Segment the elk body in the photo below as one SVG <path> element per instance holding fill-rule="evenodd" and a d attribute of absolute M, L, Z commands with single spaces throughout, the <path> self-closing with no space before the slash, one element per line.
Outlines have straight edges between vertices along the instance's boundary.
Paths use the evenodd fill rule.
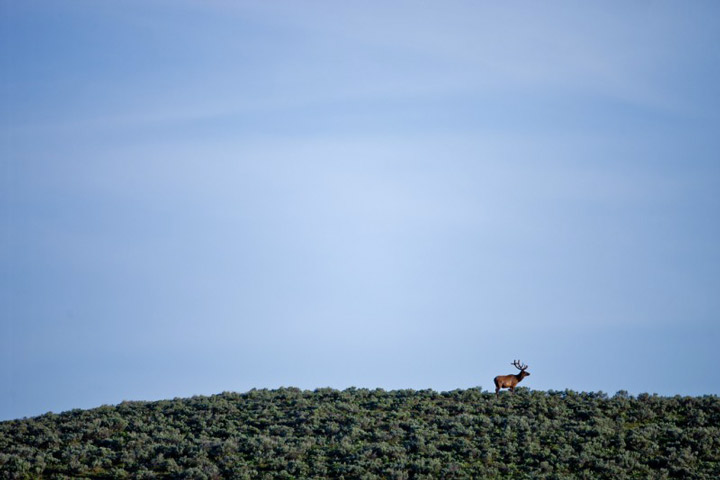
<path fill-rule="evenodd" d="M 521 364 L 519 360 L 515 360 L 511 365 L 515 366 L 521 372 L 515 374 L 496 376 L 494 379 L 496 396 L 499 395 L 500 389 L 507 388 L 514 393 L 514 389 L 522 379 L 531 374 L 525 370 L 529 367 L 527 365 Z"/>

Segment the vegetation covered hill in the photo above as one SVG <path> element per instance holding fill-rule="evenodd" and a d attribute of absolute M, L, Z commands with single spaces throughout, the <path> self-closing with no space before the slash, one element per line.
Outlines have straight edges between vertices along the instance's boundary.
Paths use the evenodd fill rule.
<path fill-rule="evenodd" d="M 519 389 L 514 396 L 504 393 L 499 396 L 476 389 L 447 392 L 402 390 L 394 391 L 357 389 L 304 391 L 290 388 L 151 402 L 133 402 L 0 423 L 0 473 L 3 478 L 267 478 L 276 479 L 309 478 L 359 479 L 546 478 L 639 478 L 720 479 L 720 400 L 717 396 L 689 397 L 630 396 L 621 392 L 610 398 L 603 393 L 547 392 Z"/>

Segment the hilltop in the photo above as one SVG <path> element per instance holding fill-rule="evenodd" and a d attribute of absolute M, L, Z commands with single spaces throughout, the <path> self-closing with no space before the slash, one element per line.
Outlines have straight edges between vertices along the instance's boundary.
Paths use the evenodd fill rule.
<path fill-rule="evenodd" d="M 316 478 L 374 479 L 525 478 L 571 479 L 576 478 L 653 478 L 720 479 L 720 399 L 716 396 L 693 397 L 615 394 L 519 390 L 514 396 L 471 389 L 446 392 L 403 390 L 392 391 L 359 389 L 302 391 L 294 387 L 149 402 L 126 402 L 116 405 L 0 422 L 0 472 L 3 478 L 266 478 L 271 479 Z"/>

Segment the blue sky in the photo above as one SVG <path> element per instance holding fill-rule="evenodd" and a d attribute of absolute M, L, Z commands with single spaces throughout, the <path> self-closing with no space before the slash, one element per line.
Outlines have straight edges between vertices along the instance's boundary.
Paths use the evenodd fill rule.
<path fill-rule="evenodd" d="M 716 2 L 546 2 L 296 2 L 170 1 L 136 2 L 52 1 L 1 2 L 1 227 L 0 420 L 113 403 L 275 387 L 491 388 L 494 375 L 511 372 L 516 357 L 531 365 L 527 388 L 720 395 L 720 375 L 715 368 L 720 328 L 720 161 L 720 8 Z"/>

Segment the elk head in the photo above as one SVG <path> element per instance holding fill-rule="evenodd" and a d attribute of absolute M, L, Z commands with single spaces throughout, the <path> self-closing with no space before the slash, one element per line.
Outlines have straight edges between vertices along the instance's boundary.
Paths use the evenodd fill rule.
<path fill-rule="evenodd" d="M 515 366 L 520 372 L 516 374 L 504 375 L 498 376 L 494 378 L 496 396 L 498 395 L 501 388 L 508 388 L 513 393 L 516 386 L 525 377 L 530 375 L 530 373 L 526 371 L 529 366 L 522 364 L 519 360 L 515 360 L 511 365 Z"/>

